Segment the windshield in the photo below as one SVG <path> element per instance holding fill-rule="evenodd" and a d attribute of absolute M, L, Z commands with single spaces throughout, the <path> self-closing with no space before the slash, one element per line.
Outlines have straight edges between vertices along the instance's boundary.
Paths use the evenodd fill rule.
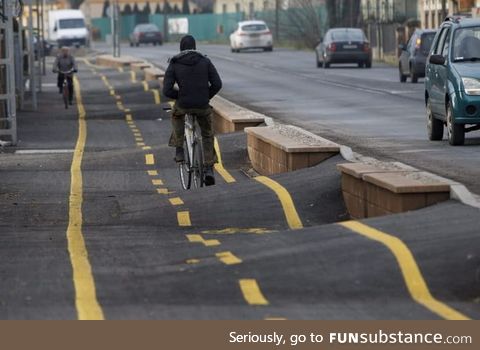
<path fill-rule="evenodd" d="M 436 33 L 426 33 L 422 35 L 421 41 L 421 45 L 422 51 L 426 52 L 430 51 L 430 49 L 432 45 Z"/>
<path fill-rule="evenodd" d="M 454 38 L 453 53 L 454 61 L 459 61 L 480 60 L 480 26 L 475 27 L 461 28 L 456 30 Z"/>
<path fill-rule="evenodd" d="M 360 30 L 344 30 L 340 31 L 332 31 L 331 36 L 333 41 L 364 41 L 364 36 L 362 31 Z"/>
<path fill-rule="evenodd" d="M 137 27 L 137 31 L 140 32 L 154 32 L 158 31 L 158 29 L 155 25 L 151 24 L 149 25 L 142 25 Z"/>
<path fill-rule="evenodd" d="M 75 18 L 73 19 L 63 19 L 59 20 L 59 28 L 64 29 L 70 29 L 81 28 L 85 28 L 85 24 L 83 19 L 79 18 Z"/>
<path fill-rule="evenodd" d="M 255 31 L 263 31 L 267 30 L 267 29 L 266 25 L 262 24 L 248 24 L 250 25 L 245 25 L 240 28 L 244 31 L 252 32 Z"/>

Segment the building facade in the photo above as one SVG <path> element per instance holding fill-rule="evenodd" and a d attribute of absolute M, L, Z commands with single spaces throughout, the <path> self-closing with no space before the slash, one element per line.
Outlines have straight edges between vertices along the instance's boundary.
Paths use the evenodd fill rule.
<path fill-rule="evenodd" d="M 419 0 L 419 11 L 422 28 L 438 28 L 447 15 L 461 14 L 468 15 L 472 13 L 475 15 L 477 11 L 475 7 L 480 7 L 480 1 L 476 0 Z"/>

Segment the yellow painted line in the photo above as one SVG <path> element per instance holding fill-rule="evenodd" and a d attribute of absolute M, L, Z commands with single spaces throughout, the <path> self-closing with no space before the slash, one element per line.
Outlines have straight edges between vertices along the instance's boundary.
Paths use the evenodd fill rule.
<path fill-rule="evenodd" d="M 123 67 L 118 67 L 118 71 L 122 73 L 124 72 L 124 71 Z"/>
<path fill-rule="evenodd" d="M 86 113 L 82 101 L 79 79 L 74 78 L 75 91 L 78 113 L 78 122 L 79 128 L 77 141 L 71 165 L 71 181 L 69 203 L 69 221 L 67 232 L 68 250 L 73 272 L 73 280 L 75 292 L 75 302 L 78 318 L 82 320 L 101 320 L 105 318 L 101 307 L 97 299 L 95 284 L 82 231 L 83 220 L 82 215 L 83 193 L 83 179 L 81 167 L 87 136 Z"/>
<path fill-rule="evenodd" d="M 228 251 L 224 251 L 226 252 L 222 252 L 216 253 L 216 257 L 222 262 L 227 265 L 231 265 L 238 264 L 242 263 L 242 260 L 235 256 L 232 252 Z"/>
<path fill-rule="evenodd" d="M 136 136 L 135 141 L 138 142 L 145 144 L 143 143 L 144 141 L 142 137 L 141 137 L 137 137 Z"/>
<path fill-rule="evenodd" d="M 110 94 L 111 96 L 115 96 L 116 94 L 114 90 L 112 89 L 110 89 Z"/>
<path fill-rule="evenodd" d="M 125 108 L 125 112 L 131 112 L 131 109 Z"/>
<path fill-rule="evenodd" d="M 151 180 L 153 185 L 158 186 L 159 186 L 164 184 L 162 180 L 160 179 L 153 179 Z"/>
<path fill-rule="evenodd" d="M 224 180 L 225 182 L 230 183 L 236 182 L 236 181 L 230 173 L 224 168 L 222 160 L 221 153 L 218 141 L 216 137 L 214 139 L 214 145 L 215 151 L 217 155 L 218 161 L 214 166 L 215 169 L 220 175 Z"/>
<path fill-rule="evenodd" d="M 221 234 L 230 235 L 240 233 L 257 234 L 259 235 L 273 232 L 275 231 L 264 229 L 266 228 L 239 228 L 234 227 L 230 228 L 221 229 L 213 230 L 208 230 L 202 231 L 202 234 Z"/>
<path fill-rule="evenodd" d="M 239 282 L 240 288 L 247 303 L 251 305 L 268 305 L 269 303 L 262 293 L 260 289 L 256 280 L 254 279 L 240 279 Z"/>
<path fill-rule="evenodd" d="M 137 146 L 141 147 L 145 146 L 145 143 L 143 142 L 137 142 Z M 136 137 L 136 141 L 142 141 L 144 140 L 141 138 L 138 140 L 137 139 Z"/>
<path fill-rule="evenodd" d="M 159 175 L 157 170 L 148 170 L 147 172 L 149 176 L 157 176 Z"/>
<path fill-rule="evenodd" d="M 178 225 L 183 227 L 184 226 L 191 226 L 191 222 L 190 215 L 189 211 L 179 211 L 181 212 L 177 212 L 177 217 Z"/>
<path fill-rule="evenodd" d="M 117 95 L 115 95 L 115 99 L 117 100 L 121 100 L 121 96 Z"/>
<path fill-rule="evenodd" d="M 158 194 L 162 194 L 164 195 L 172 193 L 173 192 L 171 192 L 166 188 L 157 188 L 157 192 Z M 191 226 L 189 225 L 179 225 L 182 226 Z"/>
<path fill-rule="evenodd" d="M 387 247 L 394 255 L 400 267 L 403 277 L 411 296 L 415 301 L 441 317 L 448 320 L 469 320 L 470 318 L 457 311 L 444 303 L 434 298 L 431 294 L 413 255 L 405 243 L 398 238 L 356 221 L 349 221 L 338 224 L 354 232 L 373 240 L 381 243 Z"/>
<path fill-rule="evenodd" d="M 280 201 L 288 224 L 291 229 L 299 229 L 303 228 L 302 222 L 298 214 L 293 201 L 289 193 L 285 188 L 275 181 L 267 177 L 263 176 L 260 176 L 253 178 L 257 181 L 263 184 L 268 187 L 275 192 Z"/>
<path fill-rule="evenodd" d="M 151 150 L 152 149 L 151 146 L 143 146 L 142 149 L 145 150 Z"/>
<path fill-rule="evenodd" d="M 129 124 L 129 128 L 130 127 L 132 132 L 140 132 L 140 131 L 134 123 L 132 122 L 133 123 Z"/>
<path fill-rule="evenodd" d="M 122 103 L 121 102 L 117 102 L 117 108 L 120 110 L 124 110 L 124 107 Z"/>
<path fill-rule="evenodd" d="M 159 90 L 157 89 L 152 89 L 151 92 L 152 92 L 154 96 L 155 104 L 160 104 L 161 100 L 160 102 L 160 97 Z"/>
<path fill-rule="evenodd" d="M 87 59 L 85 58 L 81 59 L 85 62 L 84 63 L 91 67 L 92 67 L 96 66 L 94 65 Z"/>
<path fill-rule="evenodd" d="M 218 240 L 214 239 L 205 240 L 201 235 L 197 234 L 187 234 L 186 236 L 190 243 L 200 243 L 204 245 L 205 246 L 211 247 L 212 246 L 216 246 L 220 245 L 220 242 Z"/>
<path fill-rule="evenodd" d="M 137 82 L 136 79 L 136 72 L 132 70 L 131 72 L 130 70 L 131 78 L 132 83 L 136 83 Z"/>
<path fill-rule="evenodd" d="M 197 264 L 201 261 L 198 259 L 189 259 L 185 261 L 187 262 L 185 263 L 190 264 Z"/>
<path fill-rule="evenodd" d="M 133 133 L 135 137 L 140 137 L 143 135 L 139 132 L 135 132 Z"/>
<path fill-rule="evenodd" d="M 144 91 L 148 91 L 149 90 L 149 86 L 147 82 L 145 81 L 142 82 L 144 89 Z"/>
<path fill-rule="evenodd" d="M 171 204 L 175 206 L 182 205 L 184 204 L 183 200 L 179 197 L 173 197 L 175 198 L 170 198 L 169 200 Z"/>
<path fill-rule="evenodd" d="M 127 121 L 132 121 L 133 119 L 132 120 L 132 115 L 130 114 L 126 114 L 125 118 L 126 118 Z"/>
<path fill-rule="evenodd" d="M 154 156 L 153 154 L 147 154 L 146 153 L 145 158 L 146 165 L 153 165 L 155 163 Z"/>

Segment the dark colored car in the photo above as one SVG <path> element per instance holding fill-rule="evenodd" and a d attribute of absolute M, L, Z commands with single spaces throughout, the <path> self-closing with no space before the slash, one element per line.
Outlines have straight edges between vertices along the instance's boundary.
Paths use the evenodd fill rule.
<path fill-rule="evenodd" d="M 130 36 L 130 46 L 137 46 L 137 48 L 140 44 L 144 44 L 163 45 L 163 35 L 155 24 L 140 24 L 135 27 L 133 32 Z"/>
<path fill-rule="evenodd" d="M 426 67 L 425 90 L 425 99 L 427 114 L 427 125 L 429 140 L 442 140 L 444 131 L 444 125 L 446 125 L 449 144 L 454 145 L 463 145 L 465 140 L 465 133 L 480 129 L 480 19 L 470 19 L 458 17 L 448 17 L 441 26 L 435 38 Z"/>
<path fill-rule="evenodd" d="M 327 32 L 323 40 L 315 49 L 316 55 L 316 61 L 317 67 L 329 68 L 332 63 L 356 63 L 360 67 L 372 68 L 372 51 L 368 40 L 362 30 L 358 28 L 335 28 L 327 31 Z"/>
<path fill-rule="evenodd" d="M 423 30 L 417 29 L 413 34 L 407 44 L 408 45 L 400 45 L 402 52 L 399 59 L 399 76 L 401 82 L 406 82 L 408 75 L 411 79 L 411 83 L 418 83 L 418 78 L 425 77 L 425 67 L 427 58 L 436 33 L 436 30 Z"/>

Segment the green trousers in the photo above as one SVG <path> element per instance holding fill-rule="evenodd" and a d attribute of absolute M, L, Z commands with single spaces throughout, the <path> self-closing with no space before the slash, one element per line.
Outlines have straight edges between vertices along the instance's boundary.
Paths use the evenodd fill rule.
<path fill-rule="evenodd" d="M 196 115 L 198 124 L 200 126 L 203 146 L 204 154 L 204 164 L 207 166 L 213 166 L 217 161 L 217 157 L 214 148 L 214 132 L 212 122 L 212 108 L 208 107 L 203 109 L 184 109 L 176 105 L 174 105 L 172 113 L 172 126 L 173 128 L 169 143 L 169 146 L 174 147 L 183 147 L 184 139 L 184 132 L 185 114 L 192 114 Z"/>

